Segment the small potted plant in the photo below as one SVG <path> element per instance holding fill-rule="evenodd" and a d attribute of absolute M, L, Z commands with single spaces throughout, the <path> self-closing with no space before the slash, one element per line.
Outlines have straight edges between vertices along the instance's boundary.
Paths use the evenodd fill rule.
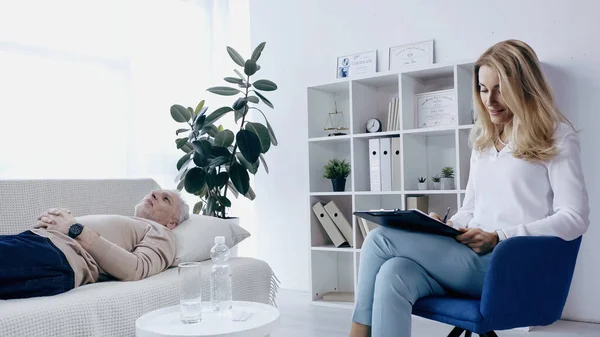
<path fill-rule="evenodd" d="M 453 190 L 455 189 L 454 170 L 452 167 L 445 167 L 442 169 L 441 188 L 444 190 Z"/>
<path fill-rule="evenodd" d="M 344 160 L 332 159 L 324 166 L 324 177 L 331 180 L 334 193 L 335 192 L 341 192 L 345 191 L 345 187 L 346 179 L 351 171 L 349 163 Z"/>
<path fill-rule="evenodd" d="M 427 186 L 426 179 L 425 177 L 419 177 L 418 180 L 418 189 L 421 190 L 427 190 Z"/>
<path fill-rule="evenodd" d="M 433 189 L 436 190 L 440 190 L 441 188 L 441 178 L 439 174 L 437 175 L 432 177 L 433 185 Z"/>

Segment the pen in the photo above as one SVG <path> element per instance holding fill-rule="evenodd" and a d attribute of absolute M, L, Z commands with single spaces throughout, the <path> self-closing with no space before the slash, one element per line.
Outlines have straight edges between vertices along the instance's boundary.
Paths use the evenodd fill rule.
<path fill-rule="evenodd" d="M 448 216 L 450 211 L 450 207 L 448 207 L 444 217 L 443 219 L 443 223 L 446 223 L 447 219 Z"/>

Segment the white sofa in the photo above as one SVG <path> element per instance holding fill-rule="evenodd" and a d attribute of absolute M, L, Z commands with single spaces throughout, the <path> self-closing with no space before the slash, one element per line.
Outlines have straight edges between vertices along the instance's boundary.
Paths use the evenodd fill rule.
<path fill-rule="evenodd" d="M 135 336 L 135 320 L 146 312 L 178 303 L 177 268 L 171 268 L 159 274 L 140 281 L 128 282 L 102 282 L 83 286 L 60 295 L 27 299 L 0 300 L 0 336 Z M 109 214 L 132 215 L 134 207 L 140 199 L 150 191 L 160 187 L 151 179 L 120 179 L 114 180 L 0 180 L 0 235 L 19 233 L 30 228 L 41 212 L 52 207 L 63 207 L 71 209 L 75 215 L 94 214 Z M 231 259 L 234 300 L 254 301 L 274 305 L 278 282 L 267 262 L 255 259 L 235 257 Z M 209 269 L 212 262 L 205 260 L 202 272 L 203 300 L 209 300 Z M 3 259 L 12 257 L 0 256 Z"/>

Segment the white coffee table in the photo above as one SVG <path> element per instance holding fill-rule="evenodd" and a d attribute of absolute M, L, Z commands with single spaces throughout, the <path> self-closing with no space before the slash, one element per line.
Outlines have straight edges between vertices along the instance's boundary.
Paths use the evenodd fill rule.
<path fill-rule="evenodd" d="M 233 306 L 234 310 L 243 310 L 247 312 L 251 312 L 252 316 L 243 322 L 233 322 L 230 317 L 219 315 L 211 311 L 209 303 L 203 303 L 203 313 L 202 321 L 194 324 L 184 324 L 180 322 L 179 305 L 159 309 L 145 314 L 136 320 L 136 337 L 177 337 L 181 336 L 242 337 L 264 337 L 273 332 L 279 323 L 279 311 L 274 307 L 260 303 L 238 301 L 234 301 Z"/>

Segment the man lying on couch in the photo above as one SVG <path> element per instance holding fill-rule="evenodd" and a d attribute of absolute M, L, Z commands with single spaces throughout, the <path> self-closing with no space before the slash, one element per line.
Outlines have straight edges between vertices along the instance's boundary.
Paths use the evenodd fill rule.
<path fill-rule="evenodd" d="M 88 215 L 75 218 L 68 209 L 50 209 L 39 216 L 38 221 L 34 228 L 16 235 L 0 236 L 0 299 L 8 299 L 55 295 L 89 283 L 97 282 L 101 275 L 105 275 L 124 281 L 139 280 L 159 273 L 171 266 L 176 256 L 176 243 L 174 235 L 171 230 L 188 218 L 189 207 L 176 191 L 164 190 L 155 190 L 145 197 L 135 206 L 135 217 L 115 215 Z"/>

